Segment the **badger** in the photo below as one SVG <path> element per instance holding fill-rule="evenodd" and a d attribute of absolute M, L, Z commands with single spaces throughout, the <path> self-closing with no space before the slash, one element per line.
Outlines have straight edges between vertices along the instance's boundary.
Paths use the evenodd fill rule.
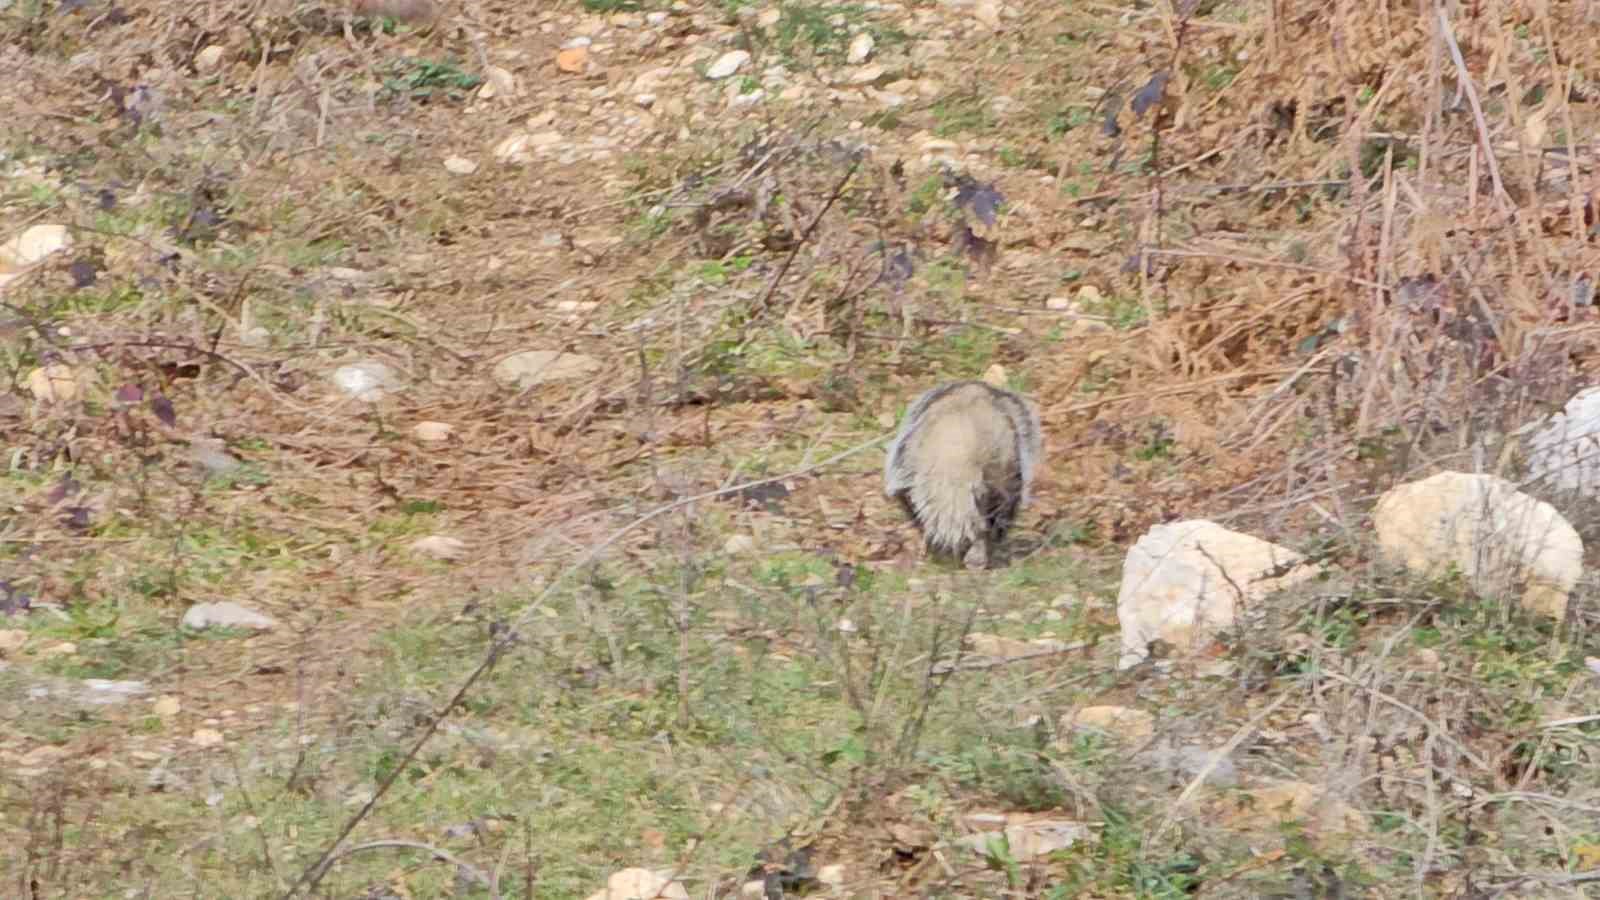
<path fill-rule="evenodd" d="M 981 381 L 959 381 L 938 386 L 921 395 L 911 407 L 889 449 L 884 468 L 885 494 L 898 500 L 924 536 L 928 553 L 961 561 L 969 568 L 987 568 L 1028 495 L 1035 465 L 1042 449 L 1038 412 L 1026 398 Z"/>

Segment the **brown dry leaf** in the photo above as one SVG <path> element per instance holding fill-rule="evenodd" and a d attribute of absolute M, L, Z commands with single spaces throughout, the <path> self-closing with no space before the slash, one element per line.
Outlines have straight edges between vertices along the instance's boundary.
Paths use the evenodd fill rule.
<path fill-rule="evenodd" d="M 573 47 L 559 51 L 556 57 L 556 65 L 560 71 L 572 74 L 582 74 L 587 67 L 588 49 L 584 47 Z"/>

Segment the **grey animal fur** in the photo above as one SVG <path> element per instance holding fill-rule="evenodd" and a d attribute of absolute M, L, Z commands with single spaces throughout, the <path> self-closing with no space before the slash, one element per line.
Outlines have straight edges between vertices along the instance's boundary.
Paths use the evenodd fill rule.
<path fill-rule="evenodd" d="M 929 552 L 963 561 L 970 568 L 987 568 L 1028 496 L 1042 443 L 1037 411 L 1028 399 L 978 380 L 946 383 L 924 393 L 913 403 L 887 454 L 884 471 L 885 493 L 899 500 L 908 515 L 922 532 Z"/>

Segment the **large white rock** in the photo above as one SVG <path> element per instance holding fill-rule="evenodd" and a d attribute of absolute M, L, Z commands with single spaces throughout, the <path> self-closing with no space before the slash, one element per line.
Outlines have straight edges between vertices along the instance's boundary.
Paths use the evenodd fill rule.
<path fill-rule="evenodd" d="M 680 883 L 658 873 L 642 868 L 628 868 L 614 873 L 609 879 L 605 888 L 589 896 L 588 900 L 689 900 L 689 895 Z"/>
<path fill-rule="evenodd" d="M 712 80 L 719 80 L 729 77 L 739 70 L 751 57 L 750 52 L 743 50 L 734 50 L 725 53 L 721 56 L 707 68 L 705 73 L 706 77 Z"/>
<path fill-rule="evenodd" d="M 58 251 L 70 248 L 73 242 L 71 233 L 65 225 L 54 224 L 33 225 L 10 239 L 0 243 L 0 286 L 21 276 L 21 270 Z"/>
<path fill-rule="evenodd" d="M 1125 559 L 1117 609 L 1121 632 L 1120 669 L 1135 665 L 1148 655 L 1148 643 L 1159 638 L 1184 652 L 1197 648 L 1217 633 L 1234 626 L 1242 605 L 1258 602 L 1270 594 L 1313 577 L 1321 571 L 1290 549 L 1226 528 L 1209 520 L 1191 520 L 1155 526 L 1131 547 Z"/>
<path fill-rule="evenodd" d="M 1582 390 L 1570 399 L 1562 412 L 1552 415 L 1541 428 L 1531 435 L 1528 442 L 1528 461 L 1530 472 L 1551 487 L 1574 492 L 1588 498 L 1600 497 L 1600 386 Z"/>
<path fill-rule="evenodd" d="M 182 619 L 183 626 L 197 631 L 212 627 L 238 628 L 265 631 L 277 627 L 278 622 L 270 616 L 232 601 L 195 603 L 185 613 Z"/>
<path fill-rule="evenodd" d="M 529 350 L 515 353 L 503 359 L 494 367 L 493 376 L 497 381 L 508 387 L 527 388 L 540 383 L 583 378 L 599 373 L 603 367 L 599 361 L 585 355 L 548 350 Z"/>
<path fill-rule="evenodd" d="M 1483 595 L 1520 594 L 1521 604 L 1529 610 L 1559 619 L 1564 618 L 1569 594 L 1582 573 L 1583 545 L 1576 531 L 1555 508 L 1518 491 L 1512 483 L 1492 475 L 1445 472 L 1394 488 L 1381 497 L 1372 516 L 1381 551 L 1392 561 L 1426 577 L 1442 575 L 1452 566 L 1466 577 L 1473 590 Z"/>

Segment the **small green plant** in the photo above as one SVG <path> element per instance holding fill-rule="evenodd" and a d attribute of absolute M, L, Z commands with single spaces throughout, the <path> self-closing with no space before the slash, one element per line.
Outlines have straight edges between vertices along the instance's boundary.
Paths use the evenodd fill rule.
<path fill-rule="evenodd" d="M 943 180 L 936 174 L 924 178 L 911 193 L 907 201 L 907 210 L 913 214 L 920 215 L 943 203 L 943 197 L 945 190 Z"/>
<path fill-rule="evenodd" d="M 869 20 L 867 7 L 859 4 L 822 4 L 812 5 L 800 2 L 783 4 L 780 17 L 773 27 L 771 37 L 774 46 L 783 56 L 792 60 L 808 56 L 839 57 L 845 54 L 855 33 L 866 33 L 872 37 L 875 45 L 880 48 L 906 43 L 909 38 L 905 33 L 895 28 L 883 26 Z"/>
<path fill-rule="evenodd" d="M 392 62 L 383 84 L 385 91 L 395 96 L 404 95 L 414 99 L 427 99 L 439 93 L 452 100 L 464 100 L 466 92 L 480 85 L 484 81 L 481 77 L 465 72 L 454 62 L 441 62 L 419 59 L 405 59 Z"/>
<path fill-rule="evenodd" d="M 1119 330 L 1132 330 L 1146 324 L 1149 318 L 1149 311 L 1137 296 L 1129 294 L 1114 294 L 1087 301 L 1082 304 L 1082 311 L 1087 314 L 1104 317 L 1112 328 Z"/>
<path fill-rule="evenodd" d="M 727 283 L 734 274 L 741 273 L 747 270 L 753 263 L 753 257 L 748 254 L 743 254 L 724 260 L 712 260 L 701 264 L 696 273 L 701 280 L 714 285 L 722 285 Z"/>
<path fill-rule="evenodd" d="M 945 96 L 934 104 L 931 111 L 936 123 L 934 133 L 941 137 L 951 137 L 963 134 L 984 132 L 993 126 L 994 120 L 986 99 L 974 92 L 961 92 Z"/>
<path fill-rule="evenodd" d="M 1090 122 L 1093 117 L 1091 112 L 1088 108 L 1075 106 L 1057 110 L 1051 113 L 1046 117 L 1045 126 L 1046 135 L 1052 139 L 1061 137 L 1070 131 Z"/>

